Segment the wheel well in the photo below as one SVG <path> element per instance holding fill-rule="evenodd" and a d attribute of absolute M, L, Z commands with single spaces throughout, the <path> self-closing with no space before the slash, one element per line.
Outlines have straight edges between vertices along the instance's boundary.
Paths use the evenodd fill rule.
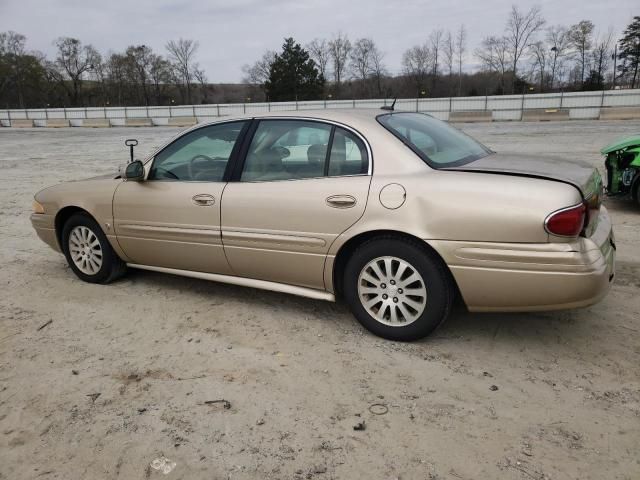
<path fill-rule="evenodd" d="M 91 216 L 87 211 L 79 207 L 73 206 L 65 207 L 58 212 L 55 218 L 55 227 L 56 235 L 58 242 L 59 246 L 63 249 L 62 235 L 62 231 L 67 220 L 73 215 L 77 213 L 84 213 Z"/>
<path fill-rule="evenodd" d="M 459 290 L 454 278 L 450 270 L 438 252 L 425 241 L 413 235 L 402 232 L 391 230 L 376 230 L 359 234 L 350 239 L 341 247 L 336 256 L 334 261 L 333 276 L 333 284 L 336 297 L 342 297 L 344 270 L 350 257 L 357 248 L 364 243 L 376 237 L 392 236 L 398 238 L 408 239 L 421 245 L 426 251 L 431 252 L 434 256 L 440 260 L 448 273 L 456 291 L 456 296 L 460 298 Z"/>

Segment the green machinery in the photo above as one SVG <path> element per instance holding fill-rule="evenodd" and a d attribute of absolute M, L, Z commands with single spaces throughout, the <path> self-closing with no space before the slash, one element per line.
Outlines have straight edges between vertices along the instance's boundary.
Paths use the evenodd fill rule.
<path fill-rule="evenodd" d="M 640 203 L 640 134 L 618 140 L 602 149 L 601 153 L 606 156 L 605 164 L 607 175 L 607 194 L 611 196 L 622 196 L 629 195 L 638 203 Z"/>

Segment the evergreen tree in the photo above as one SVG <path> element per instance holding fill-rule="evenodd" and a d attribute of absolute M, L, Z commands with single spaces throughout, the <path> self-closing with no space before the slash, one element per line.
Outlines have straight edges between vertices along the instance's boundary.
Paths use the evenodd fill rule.
<path fill-rule="evenodd" d="M 630 74 L 632 78 L 631 83 L 631 88 L 635 88 L 638 77 L 638 70 L 640 62 L 640 16 L 635 16 L 631 24 L 629 24 L 624 32 L 623 37 L 619 42 L 620 48 L 618 57 L 624 62 L 618 67 L 622 75 Z"/>
<path fill-rule="evenodd" d="M 312 100 L 321 98 L 325 80 L 319 73 L 315 63 L 310 57 L 308 52 L 304 49 L 290 37 L 285 39 L 281 53 L 276 55 L 270 67 L 268 79 L 265 83 L 265 89 L 268 95 L 268 100 L 273 101 Z"/>

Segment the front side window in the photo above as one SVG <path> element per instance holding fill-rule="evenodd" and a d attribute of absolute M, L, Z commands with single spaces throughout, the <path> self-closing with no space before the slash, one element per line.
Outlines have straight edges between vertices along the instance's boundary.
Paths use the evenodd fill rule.
<path fill-rule="evenodd" d="M 151 180 L 168 180 L 218 182 L 223 181 L 225 171 L 235 145 L 246 122 L 240 121 L 208 126 L 194 130 L 177 139 L 156 155 L 148 177 Z"/>
<path fill-rule="evenodd" d="M 458 130 L 441 121 L 430 116 L 418 113 L 391 113 L 381 115 L 377 117 L 379 123 L 401 140 L 433 168 L 445 168 L 463 165 L 488 155 L 490 150 Z"/>

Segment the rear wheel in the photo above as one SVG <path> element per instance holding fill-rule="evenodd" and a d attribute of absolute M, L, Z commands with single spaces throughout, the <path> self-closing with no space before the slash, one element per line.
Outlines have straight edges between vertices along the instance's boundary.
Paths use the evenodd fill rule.
<path fill-rule="evenodd" d="M 62 233 L 62 243 L 65 256 L 70 267 L 79 278 L 90 283 L 109 283 L 122 275 L 126 270 L 126 265 L 113 250 L 102 230 L 94 219 L 87 214 L 79 213 L 71 216 L 64 225 Z"/>
<path fill-rule="evenodd" d="M 345 270 L 344 285 L 345 298 L 358 321 L 366 328 L 377 335 L 388 339 L 406 341 L 415 340 L 426 336 L 438 327 L 447 317 L 451 307 L 454 291 L 449 273 L 440 259 L 417 242 L 397 237 L 383 237 L 368 241 L 358 248 L 349 260 Z"/>

